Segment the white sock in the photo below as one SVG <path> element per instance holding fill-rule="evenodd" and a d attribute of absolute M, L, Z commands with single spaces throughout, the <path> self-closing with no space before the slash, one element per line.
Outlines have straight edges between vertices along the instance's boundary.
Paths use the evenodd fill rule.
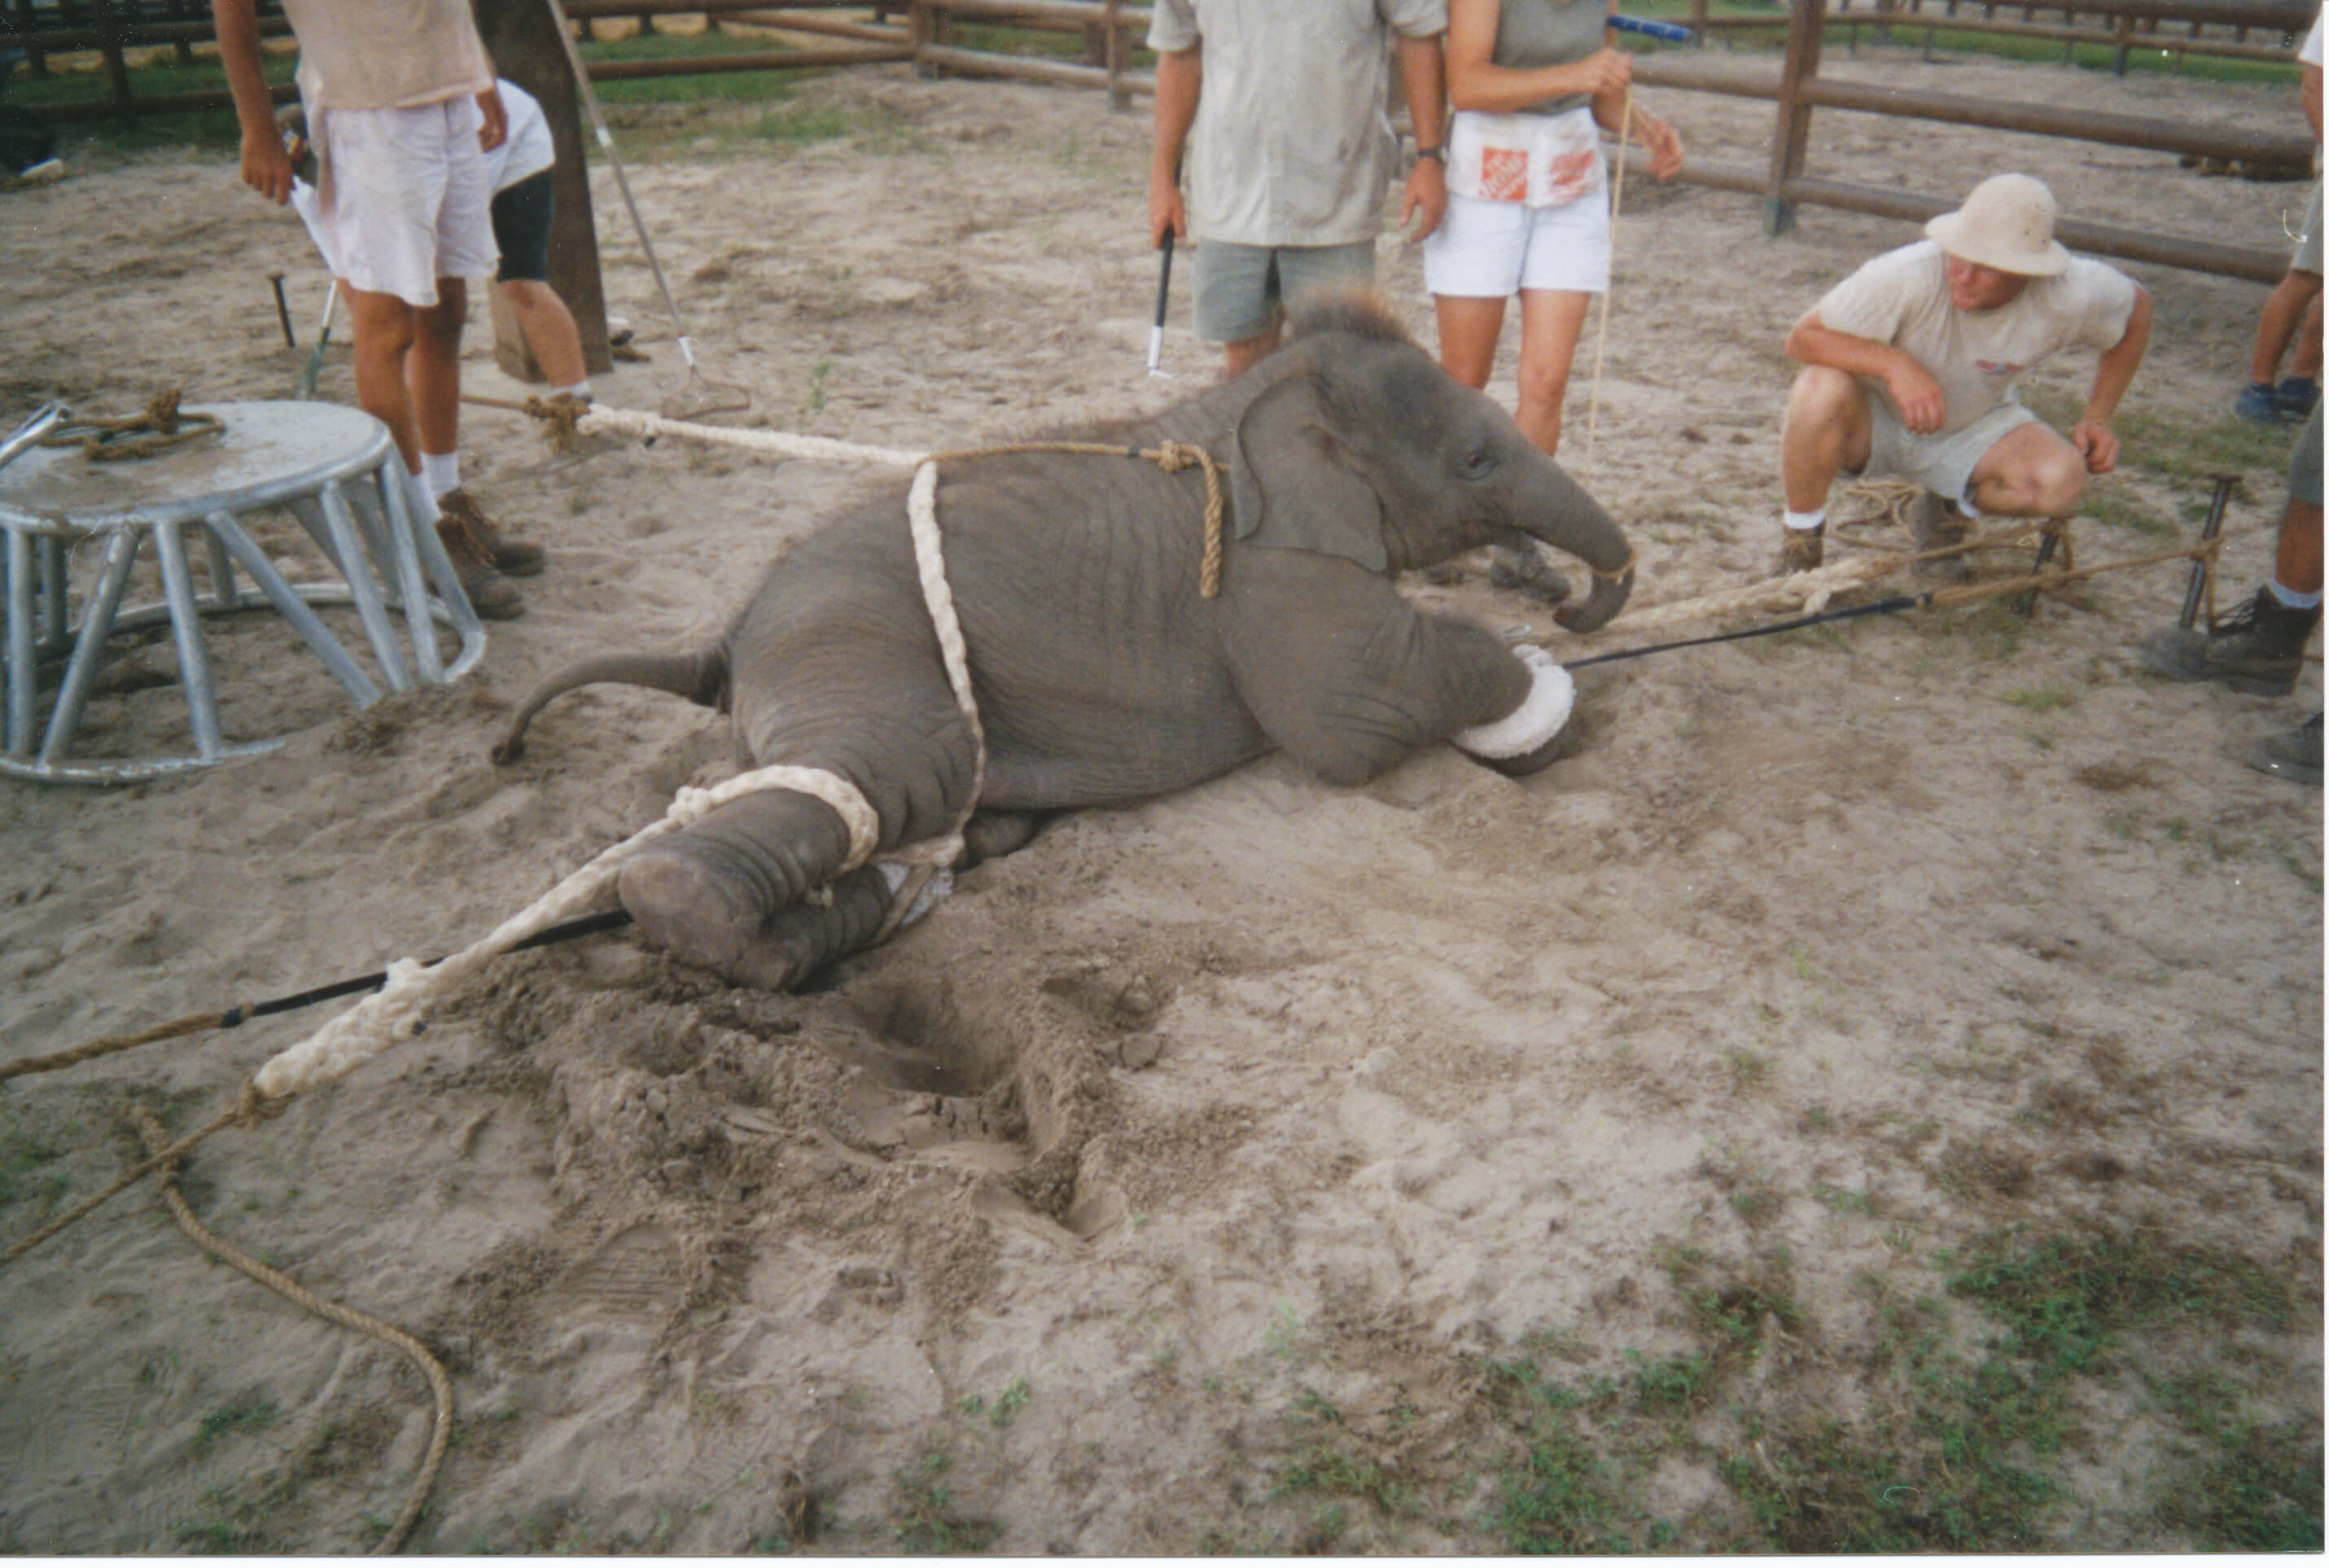
<path fill-rule="evenodd" d="M 552 387 L 552 395 L 569 395 L 578 399 L 588 400 L 592 396 L 592 384 L 587 377 L 570 385 Z"/>
<path fill-rule="evenodd" d="M 455 451 L 441 454 L 422 452 L 420 473 L 433 499 L 460 486 L 458 453 Z"/>
<path fill-rule="evenodd" d="M 407 472 L 409 500 L 417 519 L 421 525 L 433 526 L 438 522 L 442 515 L 433 492 L 420 472 Z"/>
<path fill-rule="evenodd" d="M 1825 523 L 1825 507 L 1809 512 L 1783 511 L 1783 521 L 1786 527 L 1794 530 L 1806 531 L 1820 527 Z"/>
<path fill-rule="evenodd" d="M 2284 587 L 2277 580 L 2268 585 L 2272 596 L 2285 607 L 2295 609 L 2307 609 L 2320 607 L 2323 601 L 2323 594 L 2319 591 L 2309 593 L 2300 593 Z"/>

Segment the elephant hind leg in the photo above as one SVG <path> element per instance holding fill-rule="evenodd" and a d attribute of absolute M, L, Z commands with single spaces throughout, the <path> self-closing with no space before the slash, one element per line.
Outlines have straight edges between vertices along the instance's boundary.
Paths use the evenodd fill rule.
<path fill-rule="evenodd" d="M 742 797 L 713 810 L 692 827 L 651 843 L 625 862 L 617 880 L 619 895 L 648 944 L 744 984 L 766 984 L 745 973 L 773 973 L 767 939 L 772 919 L 833 876 L 845 860 L 848 837 L 837 814 L 822 802 L 787 790 L 769 790 Z"/>

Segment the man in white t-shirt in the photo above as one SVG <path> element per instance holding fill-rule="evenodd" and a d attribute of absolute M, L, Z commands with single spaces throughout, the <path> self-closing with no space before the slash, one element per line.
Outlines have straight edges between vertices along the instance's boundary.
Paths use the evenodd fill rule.
<path fill-rule="evenodd" d="M 1786 499 L 1781 570 L 1793 572 L 1819 565 L 1828 492 L 1839 474 L 1900 476 L 1925 489 L 1909 519 L 1920 551 L 1951 543 L 1975 516 L 2058 517 L 2075 511 L 2089 477 L 2114 469 L 2120 448 L 2109 424 L 2146 351 L 2153 308 L 2146 291 L 2107 264 L 2071 255 L 2052 238 L 2057 206 L 2048 187 L 2028 175 L 2006 173 L 1981 182 L 1959 210 L 1930 220 L 1926 239 L 1868 261 L 1797 320 L 1786 343 L 1787 354 L 1805 365 L 1789 393 L 1780 460 Z M 2020 376 L 2052 353 L 2070 346 L 2095 351 L 2098 364 L 2084 411 L 2065 437 L 2037 420 L 2013 392 Z M 1962 556 L 1919 563 L 1929 576 L 1963 577 Z"/>

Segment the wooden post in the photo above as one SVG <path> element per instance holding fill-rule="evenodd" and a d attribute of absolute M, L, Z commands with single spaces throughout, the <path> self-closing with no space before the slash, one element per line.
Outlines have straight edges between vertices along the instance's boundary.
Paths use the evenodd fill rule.
<path fill-rule="evenodd" d="M 1802 98 L 1804 84 L 1816 77 L 1826 9 L 1825 0 L 1797 0 L 1790 8 L 1788 39 L 1780 83 L 1766 205 L 1766 231 L 1774 238 L 1793 229 L 1794 206 L 1783 194 L 1787 183 L 1802 173 L 1807 150 L 1812 109 Z"/>
<path fill-rule="evenodd" d="M 1110 108 L 1122 113 L 1130 108 L 1131 91 L 1122 84 L 1125 50 L 1120 7 L 1121 0 L 1106 0 L 1106 53 L 1104 62 L 1108 74 Z"/>
<path fill-rule="evenodd" d="M 103 34 L 101 52 L 113 98 L 121 123 L 126 127 L 135 127 L 136 109 L 122 43 L 122 23 L 114 0 L 94 0 L 93 14 Z"/>
<path fill-rule="evenodd" d="M 556 163 L 553 175 L 554 213 L 550 246 L 550 284 L 575 317 L 588 370 L 596 376 L 613 369 L 577 88 L 551 12 L 540 0 L 474 0 L 479 31 L 499 75 L 523 89 L 540 101 L 552 136 Z M 512 316 L 493 290 L 496 362 L 509 374 L 530 383 L 544 380 Z"/>

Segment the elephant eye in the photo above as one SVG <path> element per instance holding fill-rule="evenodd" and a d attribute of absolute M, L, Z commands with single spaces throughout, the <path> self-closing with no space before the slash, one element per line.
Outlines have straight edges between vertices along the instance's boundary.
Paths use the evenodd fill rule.
<path fill-rule="evenodd" d="M 1455 466 L 1458 477 L 1466 480 L 1476 481 L 1485 479 L 1496 470 L 1499 465 L 1495 454 L 1487 447 L 1480 447 L 1458 457 Z"/>

